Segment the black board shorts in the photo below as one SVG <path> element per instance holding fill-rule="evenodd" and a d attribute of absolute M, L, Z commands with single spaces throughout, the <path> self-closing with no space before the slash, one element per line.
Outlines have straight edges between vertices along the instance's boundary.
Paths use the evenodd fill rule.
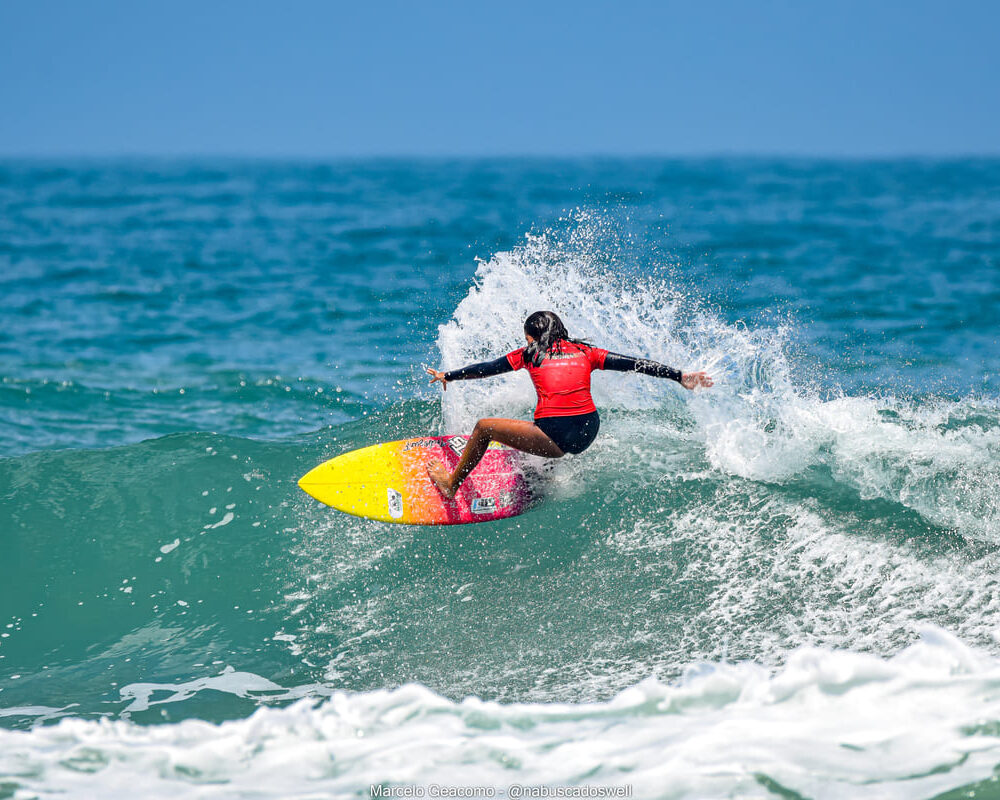
<path fill-rule="evenodd" d="M 535 423 L 548 437 L 554 441 L 564 453 L 577 454 L 582 452 L 592 444 L 598 433 L 600 422 L 599 413 L 595 411 L 586 414 L 569 416 L 543 417 L 535 419 Z"/>

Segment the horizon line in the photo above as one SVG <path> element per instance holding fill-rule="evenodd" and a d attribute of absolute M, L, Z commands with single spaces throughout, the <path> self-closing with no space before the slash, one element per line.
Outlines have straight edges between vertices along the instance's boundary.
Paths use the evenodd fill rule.
<path fill-rule="evenodd" d="M 1000 152 L 965 151 L 943 152 L 914 151 L 841 153 L 817 151 L 706 150 L 702 152 L 627 152 L 599 151 L 571 153 L 529 152 L 491 153 L 383 152 L 361 153 L 303 153 L 219 151 L 135 152 L 104 153 L 98 152 L 0 152 L 0 161 L 102 161 L 106 162 L 153 161 L 194 161 L 217 160 L 226 161 L 299 162 L 421 161 L 430 162 L 453 161 L 568 161 L 595 160 L 622 161 L 626 160 L 697 161 L 727 160 L 850 161 L 931 161 L 1000 160 Z"/>

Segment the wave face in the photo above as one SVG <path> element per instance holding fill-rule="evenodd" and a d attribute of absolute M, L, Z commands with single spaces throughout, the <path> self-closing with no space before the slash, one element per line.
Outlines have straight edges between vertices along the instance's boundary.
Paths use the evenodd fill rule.
<path fill-rule="evenodd" d="M 990 796 L 1000 737 L 995 692 L 1000 656 L 1000 391 L 993 305 L 1000 297 L 1000 164 L 993 162 L 593 162 L 282 164 L 0 165 L 0 279 L 11 302 L 0 354 L 0 796 L 126 796 L 141 781 L 145 796 L 305 797 L 370 793 L 372 783 L 631 785 L 638 797 L 861 797 Z M 315 464 L 349 449 L 408 435 L 466 432 L 480 416 L 529 416 L 534 397 L 526 374 L 451 384 L 444 396 L 426 387 L 423 364 L 455 367 L 520 347 L 522 319 L 538 307 L 557 310 L 573 334 L 610 349 L 713 373 L 717 386 L 697 394 L 648 377 L 594 373 L 602 432 L 589 451 L 548 465 L 545 503 L 517 519 L 439 530 L 388 525 L 332 513 L 297 490 L 295 480 Z"/>

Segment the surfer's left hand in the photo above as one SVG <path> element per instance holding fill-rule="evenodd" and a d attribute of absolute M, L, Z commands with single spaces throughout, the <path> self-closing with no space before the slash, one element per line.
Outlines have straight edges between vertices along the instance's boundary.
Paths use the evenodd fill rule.
<path fill-rule="evenodd" d="M 701 371 L 700 372 L 684 373 L 681 380 L 681 385 L 690 390 L 700 387 L 708 388 L 713 386 L 713 380 L 705 372 Z"/>
<path fill-rule="evenodd" d="M 443 390 L 447 390 L 447 380 L 445 376 L 445 373 L 431 368 L 426 368 L 426 372 L 432 376 L 431 385 L 435 382 L 441 382 Z"/>

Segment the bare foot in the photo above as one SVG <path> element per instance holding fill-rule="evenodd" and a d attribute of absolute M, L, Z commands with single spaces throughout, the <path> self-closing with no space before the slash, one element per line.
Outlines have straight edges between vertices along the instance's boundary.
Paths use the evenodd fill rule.
<path fill-rule="evenodd" d="M 451 486 L 451 474 L 441 461 L 433 461 L 427 465 L 427 471 L 433 483 L 447 500 L 454 499 L 455 491 Z"/>

